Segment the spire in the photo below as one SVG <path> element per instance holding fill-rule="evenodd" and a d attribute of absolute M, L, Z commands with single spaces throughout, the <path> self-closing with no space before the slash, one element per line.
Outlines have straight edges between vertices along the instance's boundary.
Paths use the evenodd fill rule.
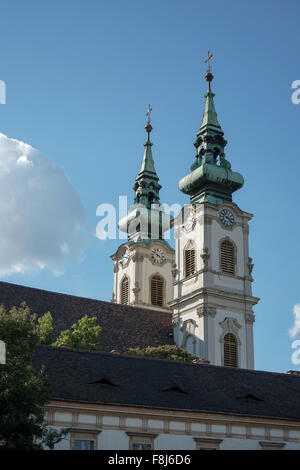
<path fill-rule="evenodd" d="M 213 99 L 215 95 L 211 90 L 211 83 L 214 77 L 210 71 L 212 66 L 209 66 L 205 78 L 208 83 L 208 91 L 204 96 L 206 99 L 205 106 L 202 123 L 200 127 L 200 131 L 209 130 L 210 127 L 213 131 L 219 132 L 222 136 L 224 134 L 218 121 Z"/>
<path fill-rule="evenodd" d="M 146 173 L 151 173 L 157 176 L 154 165 L 154 162 L 151 148 L 153 144 L 151 143 L 150 138 L 150 134 L 152 130 L 152 126 L 148 123 L 145 128 L 145 129 L 147 133 L 147 139 L 144 145 L 145 148 L 141 166 L 139 173 L 139 175 Z"/>
<path fill-rule="evenodd" d="M 151 143 L 150 138 L 150 134 L 152 130 L 151 121 L 150 117 L 152 109 L 150 105 L 149 106 L 146 114 L 148 117 L 147 123 L 145 129 L 147 133 L 147 138 L 144 144 L 145 149 L 144 152 L 141 167 L 138 176 L 135 181 L 135 184 L 133 188 L 135 192 L 134 202 L 144 204 L 147 208 L 151 208 L 151 204 L 159 204 L 159 190 L 161 189 L 161 185 L 158 183 L 159 179 L 156 172 L 151 148 L 153 144 Z"/>
<path fill-rule="evenodd" d="M 205 62 L 207 62 L 208 66 L 205 79 L 208 83 L 208 91 L 204 96 L 206 100 L 202 122 L 199 130 L 197 133 L 197 137 L 194 146 L 197 148 L 196 165 L 201 162 L 203 155 L 205 158 L 205 162 L 208 163 L 217 164 L 217 157 L 220 156 L 220 166 L 224 165 L 228 168 L 230 168 L 230 163 L 225 161 L 224 147 L 226 146 L 227 142 L 224 138 L 224 133 L 218 121 L 214 103 L 214 94 L 211 89 L 211 83 L 214 77 L 211 71 L 210 59 L 213 57 L 208 51 L 208 56 Z"/>
<path fill-rule="evenodd" d="M 231 164 L 225 157 L 225 153 L 224 149 L 227 143 L 224 137 L 224 133 L 219 123 L 214 103 L 214 94 L 211 88 L 211 83 L 214 77 L 211 71 L 211 66 L 210 61 L 213 55 L 208 52 L 208 56 L 206 60 L 208 66 L 205 79 L 208 83 L 208 90 L 205 96 L 205 105 L 203 117 L 201 125 L 198 131 L 194 145 L 196 149 L 196 160 L 191 167 L 192 172 L 180 181 L 179 186 L 180 190 L 186 194 L 190 194 L 192 202 L 201 202 L 208 201 L 216 203 L 220 203 L 226 200 L 232 201 L 231 193 L 242 187 L 244 181 L 242 175 L 231 171 Z"/>
<path fill-rule="evenodd" d="M 128 233 L 128 242 L 131 243 L 141 242 L 146 243 L 151 243 L 156 240 L 167 242 L 163 240 L 164 233 L 170 229 L 172 217 L 164 211 L 164 207 L 159 202 L 159 192 L 161 188 L 154 164 L 151 147 L 153 145 L 150 140 L 150 134 L 152 130 L 150 117 L 152 109 L 150 104 L 147 111 L 148 120 L 145 128 L 147 135 L 141 167 L 133 188 L 135 192 L 134 203 L 129 209 L 128 214 L 120 220 L 118 225 L 120 230 Z"/>

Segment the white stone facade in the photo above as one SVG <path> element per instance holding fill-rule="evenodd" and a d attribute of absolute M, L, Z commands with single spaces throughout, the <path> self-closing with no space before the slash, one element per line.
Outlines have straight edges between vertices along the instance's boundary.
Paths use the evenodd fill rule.
<path fill-rule="evenodd" d="M 233 333 L 237 339 L 238 349 L 238 367 L 250 369 L 254 368 L 253 333 L 253 324 L 254 320 L 253 307 L 259 299 L 252 296 L 251 284 L 253 280 L 251 273 L 253 267 L 248 248 L 248 222 L 252 218 L 251 214 L 241 211 L 235 204 L 227 202 L 219 206 L 208 203 L 199 204 L 194 207 L 186 206 L 178 217 L 175 226 L 175 237 L 176 241 L 175 260 L 177 271 L 174 283 L 174 297 L 170 305 L 173 309 L 174 339 L 177 345 L 185 348 L 190 352 L 209 361 L 215 365 L 223 365 L 223 341 L 226 333 Z M 233 244 L 235 253 L 235 274 L 225 274 L 220 271 L 220 242 L 227 239 Z M 186 277 L 184 270 L 184 252 L 187 246 L 195 248 L 195 273 Z M 220 219 L 219 214 L 222 209 L 229 209 L 234 216 L 235 221 L 232 227 L 224 226 Z M 191 210 L 194 214 L 194 221 L 185 226 L 184 220 L 188 220 Z"/>
<path fill-rule="evenodd" d="M 164 242 L 158 240 L 151 243 L 138 242 L 133 244 L 124 243 L 120 246 L 115 254 L 111 257 L 114 262 L 114 288 L 112 300 L 121 304 L 121 284 L 124 277 L 127 276 L 129 281 L 129 305 L 134 305 L 147 308 L 170 311 L 168 304 L 173 298 L 172 271 L 172 267 L 174 263 L 174 250 Z M 153 275 L 159 275 L 163 280 L 163 307 L 158 307 L 151 304 L 151 293 L 150 289 L 151 279 Z M 159 249 L 159 253 L 163 253 L 163 258 L 157 261 L 153 256 L 153 250 Z M 124 263 L 121 255 L 128 250 L 128 255 Z"/>
<path fill-rule="evenodd" d="M 213 413 L 189 412 L 169 410 L 141 409 L 137 407 L 120 407 L 108 405 L 86 405 L 84 410 L 79 403 L 53 402 L 47 406 L 46 420 L 49 426 L 57 429 L 70 428 L 69 434 L 56 446 L 56 450 L 66 450 L 71 449 L 74 438 L 94 440 L 94 449 L 101 450 L 130 450 L 134 442 L 149 442 L 152 450 L 196 450 L 202 448 L 212 448 L 218 450 L 261 450 L 266 448 L 290 450 L 300 450 L 300 422 L 281 419 L 276 419 L 228 415 Z"/>

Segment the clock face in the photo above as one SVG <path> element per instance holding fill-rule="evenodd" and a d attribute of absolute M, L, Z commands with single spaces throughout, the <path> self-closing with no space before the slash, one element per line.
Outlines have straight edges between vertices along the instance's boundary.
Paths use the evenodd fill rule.
<path fill-rule="evenodd" d="M 185 219 L 184 227 L 186 231 L 189 231 L 193 229 L 194 224 L 195 220 L 195 216 L 193 211 L 189 211 Z"/>
<path fill-rule="evenodd" d="M 234 216 L 230 210 L 226 209 L 222 209 L 219 214 L 220 219 L 223 224 L 224 225 L 228 227 L 233 225 L 235 222 Z"/>
<path fill-rule="evenodd" d="M 162 250 L 159 248 L 155 247 L 151 252 L 151 257 L 154 262 L 160 264 L 165 260 L 165 256 L 163 250 Z"/>
<path fill-rule="evenodd" d="M 123 266 L 124 265 L 129 261 L 129 250 L 126 248 L 124 252 L 122 254 L 120 258 L 120 262 Z"/>

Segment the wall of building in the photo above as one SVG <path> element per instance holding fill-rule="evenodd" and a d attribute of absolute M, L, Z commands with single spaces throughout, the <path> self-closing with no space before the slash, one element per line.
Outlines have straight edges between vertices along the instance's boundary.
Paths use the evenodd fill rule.
<path fill-rule="evenodd" d="M 172 434 L 160 433 L 154 440 L 154 445 L 153 450 L 197 450 L 197 443 L 193 435 L 188 436 L 183 434 Z M 97 437 L 97 450 L 130 450 L 130 438 L 125 431 L 121 431 L 116 429 L 117 430 L 104 430 L 100 432 Z M 220 440 L 219 450 L 261 450 L 262 448 L 261 442 L 267 443 L 268 441 L 262 439 L 232 438 L 220 438 L 219 434 L 209 436 L 208 441 L 213 440 Z M 276 447 L 276 444 L 283 445 L 283 450 L 300 450 L 300 442 L 286 442 L 283 440 L 277 439 L 269 442 Z M 55 450 L 71 450 L 71 434 L 68 434 L 61 442 L 56 445 Z M 52 427 L 58 430 L 61 429 L 58 427 Z"/>
<path fill-rule="evenodd" d="M 252 279 L 249 267 L 248 236 L 248 223 L 252 216 L 238 209 L 234 204 L 227 203 L 220 206 L 214 206 L 210 204 L 201 204 L 196 207 L 194 224 L 186 230 L 184 224 L 177 226 L 176 259 L 178 270 L 176 279 L 174 283 L 174 300 L 171 304 L 173 308 L 174 332 L 174 340 L 178 346 L 189 350 L 198 356 L 206 359 L 216 365 L 223 365 L 223 342 L 224 334 L 230 332 L 236 336 L 238 343 L 238 367 L 250 369 L 254 368 L 253 337 L 253 324 L 254 320 L 253 307 L 259 299 L 252 297 L 251 283 Z M 226 238 L 230 239 L 235 247 L 235 275 L 221 272 L 220 263 L 220 242 Z M 195 273 L 186 278 L 184 264 L 184 251 L 186 246 L 192 242 L 195 249 Z M 219 213 L 222 208 L 230 209 L 234 214 L 236 223 L 231 227 L 225 227 L 220 220 Z M 193 326 L 193 340 L 186 341 L 188 333 L 184 327 L 189 324 L 189 319 Z M 223 323 L 227 318 L 232 320 L 229 325 Z M 182 221 L 184 217 L 181 215 L 178 220 Z"/>
<path fill-rule="evenodd" d="M 150 280 L 153 275 L 158 275 L 162 277 L 164 281 L 164 308 L 169 309 L 167 304 L 173 297 L 172 273 L 171 272 L 174 261 L 174 251 L 168 248 L 166 244 L 162 242 L 155 242 L 148 244 L 138 243 L 129 247 L 129 258 L 127 263 L 123 264 L 117 261 L 117 256 L 114 255 L 115 260 L 114 271 L 114 291 L 115 299 L 119 304 L 121 301 L 121 282 L 126 275 L 129 280 L 129 304 L 144 307 L 150 307 L 155 310 L 157 308 L 151 305 L 150 286 Z M 164 254 L 165 258 L 161 264 L 154 262 L 151 255 L 154 248 L 159 248 Z M 139 289 L 137 297 L 134 292 L 134 287 Z M 156 307 L 161 311 L 162 307 Z"/>
<path fill-rule="evenodd" d="M 284 445 L 284 449 L 291 449 L 300 450 L 300 422 L 284 420 L 225 415 L 214 413 L 187 412 L 171 410 L 141 409 L 134 407 L 120 407 L 107 405 L 69 404 L 62 402 L 54 402 L 47 407 L 48 411 L 45 419 L 49 426 L 57 429 L 71 428 L 71 433 L 61 442 L 56 446 L 56 450 L 71 448 L 71 438 L 73 432 L 90 432 L 97 436 L 97 449 L 108 450 L 129 450 L 131 436 L 152 436 L 154 450 L 196 450 L 197 444 L 196 440 L 205 439 L 209 441 L 215 439 L 220 441 L 220 450 L 224 449 L 238 450 L 247 449 L 257 450 L 261 449 L 261 442 L 277 445 Z"/>

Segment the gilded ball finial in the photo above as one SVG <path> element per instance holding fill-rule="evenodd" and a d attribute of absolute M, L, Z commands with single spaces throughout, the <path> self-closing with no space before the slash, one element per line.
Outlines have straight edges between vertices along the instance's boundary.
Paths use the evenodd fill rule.
<path fill-rule="evenodd" d="M 151 124 L 147 124 L 145 127 L 146 132 L 149 134 L 150 134 L 153 128 L 152 128 Z"/>
<path fill-rule="evenodd" d="M 211 72 L 207 72 L 205 76 L 205 80 L 208 82 L 211 82 L 212 81 L 214 77 L 212 73 Z"/>

